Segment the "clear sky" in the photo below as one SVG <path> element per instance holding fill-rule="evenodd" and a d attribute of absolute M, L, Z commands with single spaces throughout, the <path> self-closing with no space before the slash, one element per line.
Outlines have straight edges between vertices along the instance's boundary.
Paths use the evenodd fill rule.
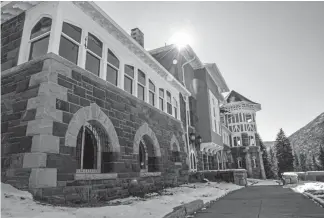
<path fill-rule="evenodd" d="M 202 61 L 207 63 L 216 62 L 230 89 L 238 92 L 250 99 L 261 104 L 262 110 L 257 113 L 257 119 L 258 131 L 265 142 L 274 140 L 280 127 L 284 130 L 288 136 L 305 125 L 324 111 L 324 2 L 95 2 L 127 32 L 136 27 L 141 29 L 145 37 L 145 48 L 148 50 L 163 46 L 176 31 L 183 31 L 189 34 L 193 40 L 191 46 Z"/>

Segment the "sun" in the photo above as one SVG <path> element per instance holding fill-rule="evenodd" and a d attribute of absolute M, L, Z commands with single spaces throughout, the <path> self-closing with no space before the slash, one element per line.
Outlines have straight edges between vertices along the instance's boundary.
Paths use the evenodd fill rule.
<path fill-rule="evenodd" d="M 189 34 L 188 34 L 184 32 L 176 32 L 175 35 L 174 33 L 170 39 L 170 43 L 173 44 L 178 45 L 176 46 L 180 49 L 184 47 L 189 44 L 191 44 L 192 40 Z"/>

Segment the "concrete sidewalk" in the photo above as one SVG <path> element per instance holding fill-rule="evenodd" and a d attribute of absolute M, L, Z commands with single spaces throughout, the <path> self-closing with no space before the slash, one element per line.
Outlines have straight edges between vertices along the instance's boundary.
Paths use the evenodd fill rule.
<path fill-rule="evenodd" d="M 229 194 L 212 205 L 207 209 L 197 213 L 195 217 L 200 218 L 274 218 L 286 218 L 290 217 L 301 218 L 306 218 L 310 217 L 315 218 L 324 218 L 324 208 L 317 205 L 306 197 L 287 188 L 283 188 L 280 186 L 252 186 L 234 192 Z"/>

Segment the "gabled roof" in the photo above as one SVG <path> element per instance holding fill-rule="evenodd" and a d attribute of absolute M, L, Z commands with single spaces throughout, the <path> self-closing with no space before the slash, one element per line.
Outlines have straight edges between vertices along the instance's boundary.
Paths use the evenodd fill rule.
<path fill-rule="evenodd" d="M 217 86 L 221 89 L 221 93 L 225 92 L 229 92 L 230 91 L 223 77 L 216 64 L 214 63 L 205 63 L 204 65 L 209 73 L 211 75 L 215 82 Z"/>
<path fill-rule="evenodd" d="M 225 97 L 225 101 L 228 103 L 230 103 L 230 99 L 233 97 L 235 98 L 234 102 L 238 102 L 242 101 L 247 102 L 253 104 L 260 104 L 255 102 L 254 102 L 245 97 L 237 92 L 233 90 Z"/>

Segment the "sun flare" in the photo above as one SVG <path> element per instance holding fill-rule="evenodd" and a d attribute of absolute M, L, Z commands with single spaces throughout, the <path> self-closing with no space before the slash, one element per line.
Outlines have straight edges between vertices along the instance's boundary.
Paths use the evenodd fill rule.
<path fill-rule="evenodd" d="M 178 48 L 180 49 L 184 47 L 189 44 L 191 44 L 192 40 L 190 36 L 190 35 L 186 34 L 188 33 L 182 32 L 176 32 L 170 39 L 170 43 L 177 45 Z"/>

